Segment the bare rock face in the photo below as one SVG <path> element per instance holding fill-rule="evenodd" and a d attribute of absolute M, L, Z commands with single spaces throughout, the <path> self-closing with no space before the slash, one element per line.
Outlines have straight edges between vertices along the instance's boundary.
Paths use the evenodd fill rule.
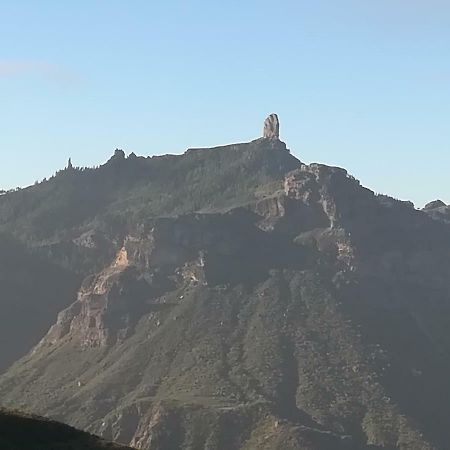
<path fill-rule="evenodd" d="M 142 226 L 132 235 L 126 236 L 122 246 L 111 263 L 99 273 L 86 277 L 78 293 L 77 300 L 59 314 L 56 323 L 41 341 L 37 349 L 55 345 L 64 340 L 78 339 L 83 350 L 109 346 L 122 343 L 133 334 L 137 323 L 146 314 L 150 314 L 149 323 L 154 323 L 156 330 L 163 320 L 166 299 L 165 295 L 177 288 L 214 285 L 235 282 L 244 274 L 248 278 L 253 270 L 257 272 L 252 261 L 244 260 L 251 247 L 264 247 L 263 243 L 247 238 L 253 228 L 250 216 L 242 216 L 239 211 L 224 218 L 220 215 L 214 216 L 186 216 L 175 220 L 169 219 L 156 220 Z M 230 263 L 235 270 L 228 270 L 224 277 L 222 267 Z M 240 229 L 247 230 L 241 236 Z"/>
<path fill-rule="evenodd" d="M 266 119 L 264 123 L 263 137 L 269 139 L 279 139 L 279 120 L 277 114 L 270 114 Z"/>
<path fill-rule="evenodd" d="M 341 189 L 345 189 L 346 195 L 352 196 L 352 189 L 355 185 L 359 193 L 359 183 L 352 180 L 344 169 L 317 164 L 306 165 L 302 164 L 299 168 L 287 174 L 284 183 L 284 187 L 285 195 L 289 198 L 301 201 L 305 205 L 321 212 L 319 215 L 310 213 L 309 217 L 319 217 L 321 214 L 330 228 L 334 228 L 340 224 L 339 211 L 343 208 L 338 205 L 334 194 L 335 186 L 340 186 Z"/>

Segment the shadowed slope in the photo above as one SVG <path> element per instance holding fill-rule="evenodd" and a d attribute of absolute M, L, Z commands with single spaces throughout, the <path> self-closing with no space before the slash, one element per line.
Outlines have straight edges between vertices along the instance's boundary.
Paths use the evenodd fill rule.
<path fill-rule="evenodd" d="M 26 247 L 10 237 L 0 232 L 0 373 L 17 359 L 27 353 L 43 337 L 61 309 L 65 308 L 74 301 L 81 280 L 79 276 L 31 253 Z"/>
<path fill-rule="evenodd" d="M 66 425 L 33 416 L 10 412 L 0 409 L 0 448 L 3 450 L 105 450 L 131 450 L 127 447 L 112 444 L 93 436 L 74 429 Z"/>

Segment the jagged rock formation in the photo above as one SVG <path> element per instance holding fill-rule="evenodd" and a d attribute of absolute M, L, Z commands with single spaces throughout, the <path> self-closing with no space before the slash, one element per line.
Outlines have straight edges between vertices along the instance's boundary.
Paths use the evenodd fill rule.
<path fill-rule="evenodd" d="M 174 166 L 183 167 L 183 202 L 193 197 L 191 210 L 179 209 L 176 191 L 165 206 L 167 214 L 139 214 L 108 236 L 109 259 L 100 269 L 91 271 L 82 284 L 75 302 L 59 315 L 56 323 L 35 349 L 0 377 L 0 396 L 2 404 L 25 407 L 111 439 L 148 450 L 182 449 L 243 450 L 255 449 L 362 450 L 368 449 L 411 450 L 445 449 L 450 437 L 446 421 L 450 412 L 450 334 L 450 227 L 408 203 L 373 194 L 343 169 L 317 164 L 304 165 L 287 152 L 284 144 L 260 141 L 210 150 L 189 150 L 185 155 L 151 162 L 152 176 L 160 177 L 163 188 Z M 86 232 L 76 240 L 89 249 L 96 233 Z M 232 175 L 235 188 L 227 197 L 219 197 Z M 140 158 L 126 159 L 119 166 L 125 174 L 129 164 L 143 164 Z M 153 183 L 153 193 L 164 191 Z"/>
<path fill-rule="evenodd" d="M 24 414 L 14 413 L 0 409 L 0 449 L 5 450 L 65 450 L 69 449 L 74 450 L 103 450 L 107 449 L 116 450 L 132 450 L 127 447 L 111 444 L 93 436 L 74 429 L 66 425 L 34 416 Z"/>
<path fill-rule="evenodd" d="M 271 114 L 265 119 L 263 133 L 263 137 L 267 139 L 279 139 L 279 120 L 277 114 Z"/>

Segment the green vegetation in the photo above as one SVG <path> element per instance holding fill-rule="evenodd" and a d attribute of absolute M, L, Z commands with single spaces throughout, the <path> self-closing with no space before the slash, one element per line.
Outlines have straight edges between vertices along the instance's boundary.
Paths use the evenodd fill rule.
<path fill-rule="evenodd" d="M 285 173 L 297 167 L 299 163 L 285 148 L 281 143 L 274 144 L 260 140 L 245 144 L 239 144 L 211 149 L 200 149 L 190 150 L 182 156 L 169 155 L 146 158 L 131 156 L 125 159 L 119 153 L 103 166 L 95 169 L 81 169 L 69 168 L 59 172 L 47 181 L 0 197 L 0 229 L 13 233 L 22 240 L 27 242 L 52 238 L 62 238 L 75 228 L 88 229 L 94 225 L 110 232 L 129 224 L 149 217 L 170 216 L 196 211 L 211 211 L 244 204 L 255 198 L 254 192 L 266 184 L 283 178 Z"/>

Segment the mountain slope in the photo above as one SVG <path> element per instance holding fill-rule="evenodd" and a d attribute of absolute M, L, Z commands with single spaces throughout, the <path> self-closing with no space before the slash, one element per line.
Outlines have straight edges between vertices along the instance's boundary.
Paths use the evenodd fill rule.
<path fill-rule="evenodd" d="M 0 449 L 5 450 L 98 450 L 104 449 L 119 450 L 126 450 L 125 447 L 108 443 L 86 433 L 81 432 L 65 425 L 33 416 L 8 412 L 0 409 Z"/>
<path fill-rule="evenodd" d="M 0 372 L 38 343 L 55 319 L 57 313 L 66 307 L 73 301 L 82 278 L 103 268 L 114 256 L 120 247 L 128 228 L 133 227 L 145 217 L 164 215 L 173 216 L 180 212 L 220 209 L 238 203 L 243 203 L 263 194 L 266 184 L 281 183 L 284 173 L 298 166 L 299 162 L 290 154 L 283 143 L 257 140 L 247 144 L 239 144 L 209 149 L 193 149 L 180 156 L 169 155 L 147 158 L 130 155 L 127 159 L 120 150 L 105 164 L 95 169 L 76 169 L 71 166 L 44 182 L 19 191 L 0 196 L 0 303 L 2 310 L 0 317 Z"/>
<path fill-rule="evenodd" d="M 11 367 L 0 379 L 0 402 L 56 418 L 105 437 L 145 449 L 356 449 L 445 449 L 450 437 L 446 424 L 450 407 L 449 366 L 450 342 L 450 227 L 405 203 L 372 193 L 342 169 L 315 164 L 304 165 L 292 158 L 281 144 L 263 140 L 217 150 L 229 162 L 206 180 L 222 179 L 199 203 L 182 205 L 183 192 L 167 191 L 178 203 L 174 210 L 165 203 L 165 213 L 133 215 L 116 237 L 115 254 L 99 271 L 93 271 L 84 281 L 73 304 L 59 314 L 57 322 L 34 350 Z M 249 158 L 261 161 L 251 169 L 251 180 L 227 199 L 215 196 L 226 183 L 228 170 L 235 171 Z M 215 149 L 200 154 L 208 168 L 217 164 Z"/>
<path fill-rule="evenodd" d="M 70 305 L 74 300 L 81 280 L 79 276 L 33 254 L 22 244 L 10 236 L 0 233 L 0 305 L 1 309 L 0 320 L 0 372 L 20 357 L 26 354 L 46 333 L 60 311 Z"/>
<path fill-rule="evenodd" d="M 117 150 L 114 156 L 105 164 L 95 169 L 78 169 L 71 167 L 59 172 L 48 181 L 0 197 L 0 228 L 13 233 L 23 240 L 40 240 L 61 238 L 80 229 L 89 229 L 92 225 L 103 226 L 112 231 L 124 223 L 132 223 L 141 218 L 167 216 L 197 211 L 221 209 L 254 200 L 257 189 L 274 181 L 281 181 L 285 173 L 297 167 L 299 163 L 281 142 L 260 139 L 249 143 L 231 145 L 209 149 L 189 149 L 182 155 L 169 155 L 144 158 L 131 155 L 126 158 L 122 150 Z"/>

